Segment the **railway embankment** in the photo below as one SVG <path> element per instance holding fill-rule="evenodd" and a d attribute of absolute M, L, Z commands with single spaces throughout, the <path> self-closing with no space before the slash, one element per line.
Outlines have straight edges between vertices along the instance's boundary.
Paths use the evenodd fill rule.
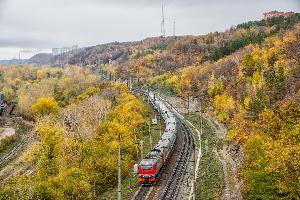
<path fill-rule="evenodd" d="M 196 176 L 197 180 L 196 185 L 196 199 L 203 199 L 215 198 L 224 200 L 235 199 L 241 199 L 241 186 L 242 184 L 239 178 L 238 171 L 239 168 L 242 164 L 243 155 L 241 150 L 237 144 L 233 144 L 226 140 L 227 131 L 225 126 L 213 118 L 209 113 L 205 113 L 202 115 L 203 119 L 203 129 L 201 134 L 200 132 L 199 117 L 199 113 L 196 112 L 197 108 L 197 101 L 193 100 L 190 100 L 190 113 L 187 109 L 187 102 L 177 97 L 165 97 L 176 109 L 182 113 L 194 131 L 195 137 L 195 146 L 196 150 L 195 161 L 195 169 L 193 163 L 190 164 L 190 172 L 186 174 L 186 179 L 188 180 L 193 178 L 193 170 L 196 170 L 197 175 Z M 193 194 L 193 190 L 191 187 L 189 194 L 186 189 L 183 190 L 182 197 L 188 199 L 192 199 Z M 184 187 L 191 186 L 187 181 Z"/>

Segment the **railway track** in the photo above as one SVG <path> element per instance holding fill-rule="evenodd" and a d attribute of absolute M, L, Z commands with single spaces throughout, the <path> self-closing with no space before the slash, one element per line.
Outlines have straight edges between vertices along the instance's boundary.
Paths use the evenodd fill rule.
<path fill-rule="evenodd" d="M 0 166 L 11 159 L 12 158 L 20 152 L 28 140 L 30 138 L 25 138 L 10 151 L 2 157 L 0 159 Z"/>
<path fill-rule="evenodd" d="M 168 182 L 164 189 L 162 194 L 159 199 L 162 200 L 175 199 L 179 199 L 179 192 L 181 188 L 181 184 L 183 179 L 185 175 L 192 151 L 194 151 L 194 139 L 190 129 L 187 127 L 184 121 L 178 114 L 174 112 L 175 116 L 176 116 L 177 120 L 178 129 L 184 137 L 184 141 L 182 146 L 181 148 L 180 155 L 176 162 L 176 164 Z"/>
<path fill-rule="evenodd" d="M 28 142 L 30 139 L 30 137 L 28 136 L 24 136 L 19 143 L 15 146 L 8 152 L 0 158 L 0 167 L 5 163 L 12 159 L 15 156 L 19 153 Z M 13 103 L 7 103 L 5 107 L 4 111 L 0 117 L 0 126 L 6 125 L 5 124 L 5 119 L 8 118 L 16 118 L 15 111 L 15 104 Z M 22 120 L 24 119 L 20 117 Z M 26 121 L 25 119 L 24 121 Z M 30 121 L 29 123 L 31 123 Z"/>
<path fill-rule="evenodd" d="M 145 199 L 149 191 L 150 191 L 150 187 L 141 186 L 136 194 L 133 199 L 136 200 L 141 200 Z"/>
<path fill-rule="evenodd" d="M 168 200 L 179 199 L 179 193 L 181 188 L 181 184 L 185 175 L 186 170 L 189 163 L 190 157 L 195 148 L 194 143 L 193 133 L 191 129 L 186 125 L 184 120 L 182 116 L 176 111 L 166 102 L 164 101 L 168 107 L 172 110 L 174 115 L 175 115 L 177 122 L 178 134 L 182 134 L 184 139 L 183 138 L 183 143 L 180 148 L 180 152 L 176 162 L 176 164 L 171 174 L 167 183 L 158 199 L 163 200 Z M 150 187 L 140 187 L 133 199 L 136 200 L 142 200 L 146 198 L 150 190 Z M 140 93 L 144 95 L 145 95 L 145 93 L 141 92 Z"/>
<path fill-rule="evenodd" d="M 15 104 L 13 103 L 7 103 L 5 104 L 4 105 L 4 109 L 2 113 L 0 113 L 0 117 L 5 118 L 5 117 L 14 116 Z"/>

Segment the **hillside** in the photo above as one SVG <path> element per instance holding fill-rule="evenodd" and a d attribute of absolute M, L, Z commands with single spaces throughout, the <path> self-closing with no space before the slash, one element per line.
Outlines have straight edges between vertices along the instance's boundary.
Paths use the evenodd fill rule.
<path fill-rule="evenodd" d="M 136 84 L 144 84 L 168 93 L 185 98 L 202 96 L 207 110 L 212 107 L 212 112 L 207 113 L 225 124 L 230 129 L 225 139 L 232 144 L 230 149 L 236 149 L 230 152 L 233 159 L 243 160 L 238 172 L 243 183 L 242 192 L 245 199 L 295 199 L 299 198 L 299 187 L 298 183 L 300 164 L 295 158 L 299 158 L 299 140 L 300 92 L 300 14 L 295 14 L 287 18 L 279 17 L 260 21 L 244 23 L 222 33 L 215 32 L 204 36 L 195 36 L 154 38 L 135 43 L 113 45 L 109 50 L 109 54 L 102 53 L 98 54 L 95 47 L 85 50 L 80 61 L 71 62 L 72 55 L 68 62 L 73 64 L 88 65 L 102 74 L 110 74 L 110 77 L 120 77 L 125 79 L 129 77 L 138 78 Z M 97 55 L 108 56 L 108 59 L 98 59 Z M 240 152 L 244 153 L 242 158 L 236 156 Z"/>
<path fill-rule="evenodd" d="M 127 80 L 132 77 L 133 86 L 158 91 L 168 98 L 173 106 L 183 108 L 179 111 L 197 127 L 200 119 L 203 123 L 204 133 L 198 137 L 203 152 L 197 184 L 197 197 L 208 199 L 226 199 L 228 187 L 233 185 L 229 193 L 235 195 L 235 188 L 239 189 L 237 196 L 247 199 L 299 199 L 300 151 L 300 13 L 287 17 L 274 17 L 270 19 L 239 24 L 224 32 L 216 32 L 200 36 L 183 36 L 148 38 L 142 41 L 121 43 L 116 42 L 78 49 L 61 55 L 39 54 L 28 60 L 28 64 L 57 66 L 56 67 L 24 66 L 0 66 L 0 89 L 5 95 L 7 101 L 16 103 L 20 118 L 33 124 L 33 131 L 29 134 L 33 141 L 24 152 L 24 163 L 18 164 L 20 168 L 12 169 L 14 176 L 8 176 L 1 167 L 0 181 L 4 184 L 0 189 L 0 199 L 14 198 L 19 199 L 94 199 L 93 194 L 99 197 L 117 186 L 117 160 L 118 136 L 122 135 L 122 141 L 125 147 L 123 154 L 122 177 L 132 184 L 130 177 L 133 163 L 139 159 L 138 141 L 148 138 L 149 109 L 123 85 L 112 81 L 119 79 Z M 196 106 L 201 100 L 201 110 Z M 198 110 L 203 111 L 203 116 L 199 116 Z M 103 80 L 104 75 L 111 81 Z M 10 149 L 8 144 L 3 150 Z M 193 103 L 193 109 L 187 108 Z"/>
<path fill-rule="evenodd" d="M 42 53 L 41 53 L 34 55 L 34 56 L 27 60 L 26 64 L 41 65 L 46 65 L 51 63 L 51 61 L 53 58 L 52 54 Z"/>
<path fill-rule="evenodd" d="M 15 102 L 18 109 L 16 116 L 0 116 L 1 126 L 9 126 L 16 129 L 16 136 L 7 136 L 2 141 L 2 135 L 0 134 L 0 199 L 94 199 L 95 195 L 99 196 L 110 188 L 114 187 L 117 181 L 117 149 L 121 139 L 122 145 L 122 175 L 124 179 L 131 175 L 133 163 L 139 158 L 136 146 L 133 142 L 144 138 L 147 132 L 147 119 L 148 108 L 137 98 L 130 93 L 125 86 L 104 81 L 87 70 L 83 70 L 77 67 L 57 68 L 34 66 L 10 66 L 6 67 L 0 66 L 0 89 L 5 95 L 6 101 Z M 2 161 L 2 155 L 12 155 L 8 160 Z M 13 145 L 21 147 L 16 151 Z M 10 130 L 0 128 L 0 133 L 4 130 Z M 20 126 L 27 128 L 20 130 Z"/>
<path fill-rule="evenodd" d="M 280 25 L 289 27 L 271 36 L 265 38 L 259 42 L 252 42 L 227 56 L 217 60 L 185 67 L 174 72 L 170 72 L 151 78 L 147 81 L 151 87 L 177 95 L 185 99 L 189 97 L 202 97 L 203 102 L 206 106 L 207 114 L 226 124 L 229 131 L 225 140 L 233 144 L 227 148 L 232 157 L 240 166 L 238 173 L 243 183 L 242 192 L 245 199 L 299 199 L 299 186 L 298 182 L 300 165 L 299 160 L 293 158 L 299 158 L 300 106 L 300 24 L 298 23 L 291 27 L 284 23 Z M 251 28 L 253 22 L 241 26 Z M 226 52 L 232 51 L 227 47 L 221 48 Z M 259 40 L 254 36 L 254 41 Z M 243 157 L 239 157 L 242 151 Z"/>
<path fill-rule="evenodd" d="M 113 64 L 106 66 L 101 70 L 107 71 L 116 76 L 126 77 L 130 76 L 138 78 L 139 84 L 144 83 L 154 89 L 186 99 L 202 97 L 207 114 L 226 124 L 229 131 L 225 140 L 231 144 L 227 148 L 233 160 L 237 161 L 239 178 L 242 183 L 242 194 L 245 199 L 299 199 L 299 187 L 298 183 L 300 164 L 296 158 L 300 157 L 299 152 L 299 147 L 300 101 L 300 34 L 299 13 L 287 18 L 280 17 L 261 21 L 244 23 L 224 33 L 213 33 L 205 36 L 177 38 L 166 42 L 153 52 L 149 49 L 136 50 L 129 61 L 130 65 L 123 67 Z"/>
<path fill-rule="evenodd" d="M 244 23 L 231 28 L 225 32 L 216 32 L 201 36 L 185 36 L 150 38 L 137 42 L 129 42 L 121 43 L 117 42 L 83 48 L 54 57 L 49 64 L 61 66 L 68 64 L 84 66 L 92 66 L 107 65 L 110 61 L 115 65 L 119 65 L 124 73 L 119 73 L 120 76 L 134 73 L 134 69 L 127 69 L 133 66 L 138 69 L 140 64 L 144 66 L 152 73 L 159 74 L 186 66 L 201 64 L 207 61 L 215 61 L 234 52 L 239 49 L 249 44 L 260 44 L 268 37 L 275 35 L 294 26 L 299 20 L 299 14 L 295 14 L 287 18 L 281 17 L 273 18 L 266 20 Z"/>

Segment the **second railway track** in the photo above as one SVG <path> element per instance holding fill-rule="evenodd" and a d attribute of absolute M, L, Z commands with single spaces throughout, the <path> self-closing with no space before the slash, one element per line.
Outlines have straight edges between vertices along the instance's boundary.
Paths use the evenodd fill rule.
<path fill-rule="evenodd" d="M 190 157 L 195 148 L 194 145 L 194 141 L 193 134 L 189 128 L 186 125 L 183 119 L 176 113 L 174 113 L 177 119 L 178 130 L 183 134 L 184 140 L 180 153 L 179 157 L 176 162 L 176 166 L 175 166 L 171 176 L 161 196 L 160 197 L 161 200 L 175 199 L 179 199 L 179 192 L 181 188 L 182 182 L 189 163 Z"/>

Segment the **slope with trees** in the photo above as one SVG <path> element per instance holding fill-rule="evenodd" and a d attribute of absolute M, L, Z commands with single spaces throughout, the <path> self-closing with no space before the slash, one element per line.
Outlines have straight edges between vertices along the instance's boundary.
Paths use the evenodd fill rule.
<path fill-rule="evenodd" d="M 127 91 L 125 85 L 106 82 L 93 75 L 89 70 L 76 67 L 55 68 L 35 67 L 23 66 L 25 67 L 1 67 L 1 87 L 9 99 L 16 102 L 22 115 L 35 121 L 34 139 L 24 154 L 24 162 L 29 166 L 29 170 L 22 170 L 16 175 L 7 179 L 0 189 L 0 199 L 91 199 L 95 196 L 98 196 L 109 188 L 114 187 L 117 182 L 117 149 L 120 141 L 122 146 L 122 176 L 126 177 L 131 171 L 134 162 L 137 158 L 135 139 L 142 137 L 145 132 L 145 121 L 147 110 L 143 103 Z"/>

